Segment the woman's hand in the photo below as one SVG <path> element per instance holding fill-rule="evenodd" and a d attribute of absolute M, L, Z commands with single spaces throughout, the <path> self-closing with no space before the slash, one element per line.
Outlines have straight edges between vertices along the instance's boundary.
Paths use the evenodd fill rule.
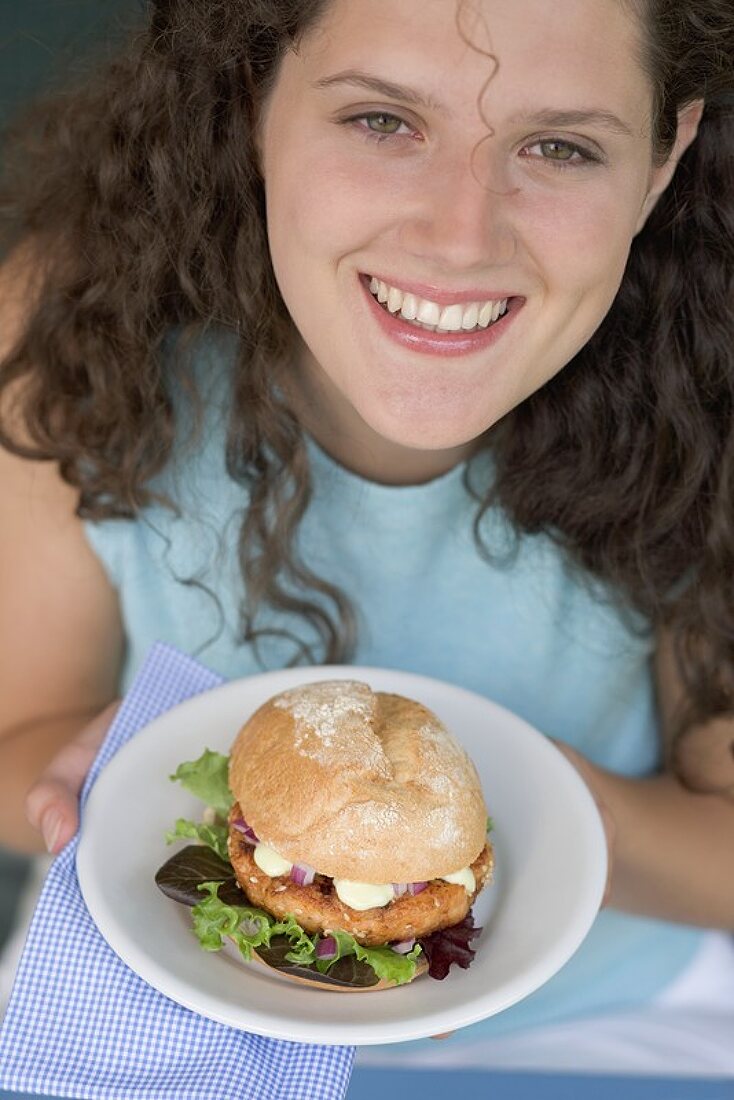
<path fill-rule="evenodd" d="M 79 819 L 78 808 L 79 795 L 85 778 L 120 704 L 116 701 L 108 706 L 85 726 L 74 739 L 67 743 L 53 759 L 27 794 L 26 801 L 26 815 L 30 824 L 41 832 L 48 851 L 53 854 L 58 853 L 76 833 Z"/>

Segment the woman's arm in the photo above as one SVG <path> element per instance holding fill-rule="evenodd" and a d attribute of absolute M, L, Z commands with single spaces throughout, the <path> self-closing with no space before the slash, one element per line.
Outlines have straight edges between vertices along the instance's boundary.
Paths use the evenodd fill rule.
<path fill-rule="evenodd" d="M 25 461 L 0 448 L 0 843 L 26 851 L 40 850 L 44 842 L 26 819 L 25 794 L 62 747 L 70 742 L 96 713 L 115 698 L 123 650 L 123 635 L 116 595 L 85 538 L 81 523 L 75 514 L 78 493 L 62 480 L 54 463 Z M 0 272 L 0 361 L 19 337 L 28 308 L 30 281 L 26 260 L 11 260 Z M 0 411 L 7 417 L 11 408 L 5 396 Z"/>
<path fill-rule="evenodd" d="M 572 752 L 567 752 L 612 820 L 612 871 L 607 904 L 622 910 L 688 924 L 734 929 L 734 800 L 725 793 L 726 776 L 716 783 L 723 793 L 698 793 L 687 790 L 668 767 L 660 774 L 646 779 L 628 779 L 596 767 Z M 666 758 L 670 758 L 673 716 L 683 691 L 668 639 L 660 637 L 656 663 L 656 679 L 663 732 L 666 742 Z M 734 719 L 716 719 L 717 734 L 724 744 L 734 744 Z M 708 732 L 702 729 L 691 734 L 691 740 L 700 733 L 703 743 Z"/>

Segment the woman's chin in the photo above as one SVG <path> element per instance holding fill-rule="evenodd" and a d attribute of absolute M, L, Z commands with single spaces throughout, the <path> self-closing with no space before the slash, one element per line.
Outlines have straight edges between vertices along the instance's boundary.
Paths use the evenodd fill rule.
<path fill-rule="evenodd" d="M 438 452 L 462 454 L 471 450 L 475 440 L 485 432 L 494 421 L 491 417 L 482 418 L 481 422 L 476 419 L 476 409 L 463 411 L 450 419 L 441 413 L 427 416 L 424 412 L 412 414 L 403 408 L 399 413 L 388 414 L 381 410 L 380 414 L 362 417 L 377 440 L 394 448 L 414 453 L 425 452 L 431 454 Z"/>

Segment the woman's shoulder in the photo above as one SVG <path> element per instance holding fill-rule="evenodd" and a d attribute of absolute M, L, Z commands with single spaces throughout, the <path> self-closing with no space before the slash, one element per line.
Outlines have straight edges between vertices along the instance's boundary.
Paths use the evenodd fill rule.
<path fill-rule="evenodd" d="M 0 365 L 10 356 L 23 337 L 37 299 L 43 272 L 43 266 L 39 245 L 25 240 L 0 262 Z M 4 411 L 9 402 L 6 398 L 0 409 Z M 5 393 L 4 387 L 0 395 Z"/>
<path fill-rule="evenodd" d="M 72 499 L 72 488 L 65 484 L 51 464 L 46 464 L 48 477 L 40 475 L 41 466 L 18 452 L 33 450 L 33 441 L 27 426 L 28 395 L 30 389 L 27 371 L 15 378 L 9 375 L 7 365 L 20 346 L 28 327 L 42 282 L 43 265 L 37 246 L 25 241 L 0 263 L 0 382 L 0 455 L 3 466 L 2 487 L 7 488 L 17 481 L 22 484 L 26 479 L 42 477 L 49 489 L 56 483 L 58 496 L 68 501 Z"/>
<path fill-rule="evenodd" d="M 119 658 L 121 630 L 115 596 L 99 563 L 85 540 L 83 526 L 77 515 L 79 491 L 65 481 L 56 462 L 29 457 L 32 441 L 25 426 L 24 408 L 25 388 L 20 381 L 0 388 L 0 422 L 6 437 L 0 441 L 0 696 L 3 700 L 3 728 L 32 717 L 38 708 L 38 683 L 44 684 L 43 705 L 47 712 L 82 709 L 106 697 L 113 689 Z M 38 271 L 32 251 L 18 251 L 0 266 L 0 369 L 21 341 L 32 309 Z"/>
<path fill-rule="evenodd" d="M 71 540 L 77 536 L 82 541 L 81 522 L 76 519 L 80 491 L 63 479 L 58 462 L 42 459 L 28 427 L 27 411 L 32 379 L 27 371 L 15 377 L 2 377 L 23 339 L 42 283 L 43 263 L 36 245 L 26 242 L 14 250 L 0 265 L 0 378 L 3 383 L 0 387 L 0 508 L 7 519 L 12 512 L 15 519 L 12 529 L 17 544 L 19 525 L 31 535 L 35 531 L 40 539 L 44 531 L 52 530 Z"/>
<path fill-rule="evenodd" d="M 243 506 L 247 495 L 243 486 L 233 482 L 228 473 L 226 454 L 228 429 L 232 404 L 232 383 L 237 360 L 237 339 L 224 330 L 171 327 L 165 334 L 160 347 L 162 377 L 173 411 L 173 435 L 165 462 L 145 484 L 146 502 L 127 518 L 110 517 L 92 518 L 86 522 L 86 538 L 116 584 L 120 585 L 123 575 L 143 569 L 143 562 L 174 563 L 183 576 L 200 568 L 202 555 L 217 552 L 211 534 L 223 529 Z"/>

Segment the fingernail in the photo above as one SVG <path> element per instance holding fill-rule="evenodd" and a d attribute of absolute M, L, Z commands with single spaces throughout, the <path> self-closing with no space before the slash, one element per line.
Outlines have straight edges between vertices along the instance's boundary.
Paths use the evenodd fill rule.
<path fill-rule="evenodd" d="M 42 820 L 42 833 L 46 847 L 49 853 L 53 853 L 54 848 L 58 838 L 62 823 L 61 815 L 57 811 L 51 810 L 46 813 Z"/>

